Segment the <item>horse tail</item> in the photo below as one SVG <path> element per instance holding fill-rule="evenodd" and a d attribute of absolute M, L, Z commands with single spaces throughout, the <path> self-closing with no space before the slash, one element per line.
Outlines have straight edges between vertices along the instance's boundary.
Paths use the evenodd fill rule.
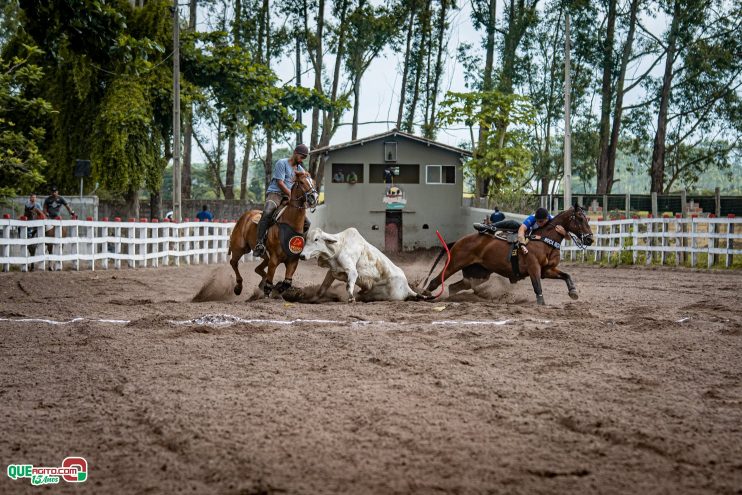
<path fill-rule="evenodd" d="M 442 258 L 444 256 L 448 253 L 446 248 L 441 248 L 441 250 L 422 285 L 423 288 L 427 286 L 428 281 L 435 268 Z M 447 243 L 448 252 L 452 248 L 457 241 Z"/>

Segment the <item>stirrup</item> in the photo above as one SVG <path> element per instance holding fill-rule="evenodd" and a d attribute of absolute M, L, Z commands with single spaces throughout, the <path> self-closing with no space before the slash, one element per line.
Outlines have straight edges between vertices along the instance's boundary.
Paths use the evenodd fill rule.
<path fill-rule="evenodd" d="M 265 254 L 266 249 L 263 243 L 257 243 L 253 250 L 253 254 L 256 256 L 261 256 Z"/>

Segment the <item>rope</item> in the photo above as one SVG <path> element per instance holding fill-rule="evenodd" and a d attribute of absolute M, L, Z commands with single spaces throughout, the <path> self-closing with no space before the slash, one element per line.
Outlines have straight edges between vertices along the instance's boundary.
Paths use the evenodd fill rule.
<path fill-rule="evenodd" d="M 442 272 L 441 273 L 441 286 L 440 290 L 438 294 L 433 297 L 435 298 L 440 297 L 444 290 L 445 284 L 444 285 L 445 277 L 445 273 L 448 266 L 451 258 L 450 251 L 439 231 L 437 229 L 436 234 L 439 240 L 442 244 L 447 254 L 447 259 Z"/>

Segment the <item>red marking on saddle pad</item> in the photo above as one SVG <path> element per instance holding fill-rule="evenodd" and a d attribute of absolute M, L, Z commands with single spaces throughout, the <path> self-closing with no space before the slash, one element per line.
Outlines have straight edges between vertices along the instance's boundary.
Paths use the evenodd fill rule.
<path fill-rule="evenodd" d="M 289 249 L 292 254 L 300 254 L 304 247 L 304 238 L 300 236 L 293 236 L 289 241 L 288 245 Z"/>

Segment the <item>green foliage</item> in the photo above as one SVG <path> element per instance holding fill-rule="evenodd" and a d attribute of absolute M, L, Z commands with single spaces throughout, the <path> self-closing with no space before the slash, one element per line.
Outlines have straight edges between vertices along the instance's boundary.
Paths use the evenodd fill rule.
<path fill-rule="evenodd" d="M 516 94 L 507 94 L 494 90 L 486 92 L 461 93 L 449 92 L 441 103 L 439 117 L 442 123 L 449 125 L 463 123 L 468 126 L 483 127 L 488 131 L 484 140 L 479 142 L 473 158 L 467 164 L 477 176 L 492 178 L 494 192 L 512 189 L 521 188 L 531 166 L 532 152 L 529 147 L 527 127 L 533 124 L 535 111 L 527 98 Z"/>
<path fill-rule="evenodd" d="M 0 59 L 0 197 L 29 193 L 43 183 L 42 169 L 47 164 L 39 149 L 45 135 L 42 122 L 50 114 L 51 106 L 47 101 L 37 97 L 27 97 L 28 92 L 37 85 L 43 76 L 42 69 L 28 60 L 41 52 L 37 47 L 23 44 L 21 55 Z"/>

